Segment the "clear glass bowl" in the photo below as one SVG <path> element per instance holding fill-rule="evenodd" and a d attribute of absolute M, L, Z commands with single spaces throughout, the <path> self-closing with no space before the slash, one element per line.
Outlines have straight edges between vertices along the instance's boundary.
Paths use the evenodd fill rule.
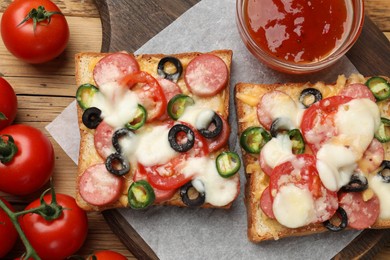
<path fill-rule="evenodd" d="M 305 74 L 319 71 L 330 66 L 340 59 L 353 45 L 360 35 L 364 21 L 364 0 L 347 0 L 347 15 L 350 22 L 350 27 L 344 34 L 343 38 L 337 46 L 326 56 L 321 59 L 316 61 L 303 63 L 304 62 L 293 62 L 278 58 L 265 51 L 252 39 L 245 22 L 245 7 L 248 0 L 236 0 L 236 21 L 239 33 L 244 43 L 250 52 L 260 61 L 273 69 L 287 73 L 294 74 Z"/>

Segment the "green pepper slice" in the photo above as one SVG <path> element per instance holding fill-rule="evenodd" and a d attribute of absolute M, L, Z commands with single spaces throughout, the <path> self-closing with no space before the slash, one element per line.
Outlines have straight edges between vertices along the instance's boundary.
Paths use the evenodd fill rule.
<path fill-rule="evenodd" d="M 232 176 L 237 173 L 241 166 L 241 161 L 237 153 L 228 151 L 230 152 L 223 152 L 217 156 L 216 160 L 216 164 L 217 170 L 220 176 L 224 178 L 228 178 Z"/>
<path fill-rule="evenodd" d="M 186 95 L 182 94 L 177 94 L 179 95 L 176 95 L 168 102 L 167 109 L 168 114 L 171 118 L 175 120 L 179 119 L 182 114 L 183 114 L 186 107 L 192 105 L 194 105 L 194 100 L 190 97 Z"/>
<path fill-rule="evenodd" d="M 145 208 L 149 206 L 154 202 L 155 198 L 155 194 L 153 189 L 151 185 L 145 180 L 138 180 L 140 181 L 133 182 L 129 188 L 128 193 L 128 199 L 130 207 L 134 209 L 141 209 Z"/>
<path fill-rule="evenodd" d="M 304 153 L 305 149 L 305 145 L 303 137 L 299 129 L 293 129 L 288 131 L 288 135 L 290 139 L 292 142 L 292 150 L 293 154 L 300 154 Z"/>
<path fill-rule="evenodd" d="M 136 130 L 140 128 L 145 124 L 147 117 L 147 111 L 142 105 L 138 104 L 138 107 L 135 116 L 132 121 L 125 124 L 125 127 L 131 130 Z"/>
<path fill-rule="evenodd" d="M 371 91 L 375 97 L 377 101 L 381 101 L 386 99 L 390 97 L 390 85 L 388 81 L 387 83 L 387 80 L 381 77 L 370 77 L 365 84 Z"/>
<path fill-rule="evenodd" d="M 382 117 L 381 119 L 381 123 L 377 131 L 374 135 L 377 140 L 382 143 L 385 143 L 390 141 L 390 120 Z"/>
<path fill-rule="evenodd" d="M 80 107 L 84 110 L 90 107 L 91 107 L 92 102 L 95 95 L 100 90 L 93 85 L 88 83 L 87 84 L 83 84 L 78 87 L 76 94 L 76 99 Z"/>
<path fill-rule="evenodd" d="M 240 144 L 241 146 L 246 152 L 254 154 L 259 154 L 263 146 L 272 138 L 270 134 L 263 128 L 261 127 L 254 126 L 247 128 L 241 135 L 240 140 Z"/>

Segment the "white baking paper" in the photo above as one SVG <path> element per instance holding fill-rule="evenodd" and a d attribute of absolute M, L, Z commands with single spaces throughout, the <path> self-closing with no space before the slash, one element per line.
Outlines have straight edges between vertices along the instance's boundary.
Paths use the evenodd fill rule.
<path fill-rule="evenodd" d="M 312 236 L 288 238 L 277 241 L 269 241 L 258 244 L 253 244 L 247 240 L 247 225 L 243 194 L 245 179 L 244 174 L 241 168 L 241 193 L 230 210 L 214 209 L 200 209 L 165 207 L 152 207 L 143 211 L 136 211 L 129 209 L 118 210 L 151 247 L 161 259 L 329 259 L 335 255 L 357 236 L 360 232 L 352 231 L 345 231 L 338 233 L 329 232 Z M 262 83 L 318 81 L 333 82 L 340 73 L 348 75 L 357 71 L 346 57 L 329 69 L 309 76 L 295 76 L 278 73 L 259 63 L 247 50 L 240 38 L 235 23 L 235 0 L 203 0 L 180 17 L 173 23 L 139 49 L 136 53 L 174 53 L 190 51 L 206 52 L 216 49 L 233 49 L 233 60 L 231 81 L 232 93 L 234 85 L 238 82 L 255 82 Z M 46 128 L 68 155 L 77 163 L 78 149 L 73 149 L 79 141 L 75 101 Z M 231 149 L 241 153 L 237 141 L 237 132 L 236 115 L 231 97 L 230 104 L 230 118 L 232 129 L 232 134 L 230 140 Z M 72 139 L 72 145 L 68 144 Z"/>

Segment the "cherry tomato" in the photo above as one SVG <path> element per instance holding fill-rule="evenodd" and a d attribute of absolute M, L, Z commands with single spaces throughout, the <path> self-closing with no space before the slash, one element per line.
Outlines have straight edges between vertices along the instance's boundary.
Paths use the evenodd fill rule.
<path fill-rule="evenodd" d="M 132 91 L 136 92 L 140 100 L 141 105 L 143 105 L 147 111 L 147 122 L 151 122 L 153 120 L 162 116 L 166 110 L 167 105 L 167 101 L 163 91 L 160 85 L 156 79 L 151 75 L 143 71 L 139 71 L 128 75 L 124 77 L 123 82 L 129 86 L 133 87 Z M 137 83 L 142 83 L 140 84 L 134 85 Z"/>
<path fill-rule="evenodd" d="M 11 220 L 7 214 L 0 208 L 0 258 L 4 257 L 13 247 L 17 239 L 18 235 L 16 230 Z M 0 200 L 2 200 L 10 210 L 14 211 L 14 210 L 10 204 L 4 199 L 0 197 Z"/>
<path fill-rule="evenodd" d="M 56 194 L 57 203 L 63 207 L 63 211 L 61 216 L 54 220 L 46 220 L 41 216 L 37 214 L 31 213 L 24 215 L 19 218 L 20 225 L 27 238 L 39 256 L 43 259 L 51 259 L 49 260 L 63 259 L 77 252 L 81 247 L 86 239 L 88 228 L 88 221 L 86 213 L 77 205 L 75 200 L 73 197 L 63 194 Z M 38 199 L 28 205 L 25 210 L 35 208 L 40 205 L 40 200 Z M 51 194 L 44 195 L 44 200 L 48 203 L 50 203 L 52 198 Z"/>
<path fill-rule="evenodd" d="M 65 16 L 61 13 L 59 8 L 55 4 L 49 0 L 16 0 L 11 2 L 3 14 L 1 22 L 1 35 L 5 46 L 13 55 L 22 60 L 29 63 L 42 63 L 53 59 L 62 53 L 66 47 L 69 39 L 69 28 Z M 25 21 L 24 19 L 29 15 L 32 16 L 35 11 L 35 18 L 31 18 Z M 47 17 L 50 12 L 56 12 L 53 14 Z M 40 18 L 45 16 L 48 18 L 41 20 Z M 36 19 L 35 25 L 33 19 Z"/>
<path fill-rule="evenodd" d="M 353 99 L 351 97 L 343 96 L 333 96 L 315 103 L 307 109 L 304 113 L 301 124 L 302 133 L 305 141 L 314 153 L 316 153 L 324 142 L 325 142 L 331 137 L 336 135 L 337 130 L 334 124 L 334 118 L 339 106 L 348 102 Z"/>
<path fill-rule="evenodd" d="M 0 137 L 3 141 L 10 142 L 8 135 L 12 136 L 13 139 L 18 150 L 13 158 L 8 162 L 0 163 L 0 190 L 15 195 L 24 195 L 32 193 L 41 188 L 49 179 L 54 169 L 54 149 L 49 139 L 38 129 L 27 125 L 18 124 L 14 125 L 11 125 L 0 131 Z M 0 156 L 6 154 L 6 152 L 0 150 Z"/>
<path fill-rule="evenodd" d="M 16 116 L 17 112 L 17 98 L 15 93 L 12 87 L 11 86 L 4 78 L 0 77 L 0 129 L 2 129 L 7 126 L 11 124 L 14 120 Z"/>
<path fill-rule="evenodd" d="M 94 260 L 93 256 L 97 257 L 94 259 L 98 260 L 126 260 L 127 258 L 123 255 L 117 252 L 109 250 L 100 250 L 102 251 L 97 251 L 93 253 L 93 255 L 88 257 L 88 260 Z"/>
<path fill-rule="evenodd" d="M 299 154 L 294 158 L 279 165 L 274 168 L 270 177 L 269 191 L 271 196 L 271 200 L 273 201 L 276 195 L 282 187 L 287 185 L 292 184 L 301 189 L 308 189 L 312 194 L 316 209 L 317 217 L 317 221 L 321 222 L 325 221 L 334 215 L 338 207 L 338 202 L 337 193 L 329 191 L 323 186 L 316 167 L 316 160 L 313 155 L 305 154 Z M 299 166 L 299 172 L 294 168 Z"/>

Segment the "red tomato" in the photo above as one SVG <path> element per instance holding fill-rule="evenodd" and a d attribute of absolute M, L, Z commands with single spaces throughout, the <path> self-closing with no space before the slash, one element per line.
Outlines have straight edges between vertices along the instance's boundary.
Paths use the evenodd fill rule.
<path fill-rule="evenodd" d="M 16 230 L 11 220 L 7 214 L 0 208 L 0 258 L 4 257 L 13 247 L 17 239 L 18 235 Z M 10 204 L 4 199 L 0 197 L 0 200 L 3 201 L 10 210 L 14 211 L 14 210 Z"/>
<path fill-rule="evenodd" d="M 54 169 L 54 149 L 49 139 L 38 129 L 27 125 L 18 124 L 16 125 L 11 125 L 0 131 L 0 137 L 4 140 L 8 139 L 7 135 L 11 135 L 13 138 L 18 151 L 10 162 L 4 163 L 0 163 L 0 190 L 15 195 L 24 195 L 32 193 L 41 188 L 49 179 Z M 5 154 L 0 151 L 0 156 Z"/>
<path fill-rule="evenodd" d="M 60 12 L 60 10 L 54 3 L 49 0 L 15 0 L 9 4 L 2 17 L 1 24 L 1 35 L 5 46 L 13 55 L 22 60 L 29 63 L 42 63 L 53 59 L 62 53 L 66 47 L 69 39 L 69 30 L 67 22 L 64 15 L 56 13 L 50 16 L 50 19 L 45 19 L 42 21 L 37 21 L 34 27 L 33 17 L 22 23 L 32 10 L 37 11 L 35 17 L 44 15 L 44 11 L 40 8 L 43 7 L 48 12 Z"/>
<path fill-rule="evenodd" d="M 94 256 L 96 257 L 95 259 L 97 260 L 126 260 L 127 258 L 123 255 L 117 252 L 109 250 L 100 250 L 102 251 L 97 251 L 93 253 L 93 256 L 88 256 L 88 260 L 91 260 L 95 258 L 92 257 Z"/>
<path fill-rule="evenodd" d="M 312 194 L 316 209 L 317 217 L 317 221 L 320 222 L 327 220 L 334 215 L 338 207 L 338 202 L 337 193 L 329 191 L 323 186 L 316 167 L 316 160 L 313 155 L 305 154 L 298 154 L 295 158 L 278 165 L 273 170 L 270 179 L 269 191 L 271 196 L 271 200 L 273 201 L 276 195 L 282 187 L 292 183 L 299 188 L 304 189 L 308 189 Z M 294 168 L 299 166 L 299 172 Z"/>
<path fill-rule="evenodd" d="M 20 217 L 19 220 L 21 227 L 27 238 L 41 259 L 48 259 L 52 260 L 63 259 L 77 252 L 81 247 L 86 239 L 88 228 L 88 221 L 86 213 L 77 205 L 75 200 L 73 197 L 63 194 L 56 194 L 57 203 L 64 208 L 61 216 L 57 219 L 49 221 L 37 214 L 29 213 Z M 26 208 L 26 210 L 40 206 L 40 200 L 38 199 L 30 203 Z M 51 194 L 49 194 L 44 196 L 44 200 L 49 204 L 51 201 Z"/>
<path fill-rule="evenodd" d="M 2 129 L 7 126 L 11 124 L 14 120 L 16 116 L 17 112 L 17 98 L 15 93 L 13 89 L 9 83 L 3 78 L 0 77 L 0 94 L 1 92 L 0 99 L 0 129 Z"/>
<path fill-rule="evenodd" d="M 147 122 L 153 121 L 153 120 L 162 116 L 166 110 L 167 105 L 167 101 L 164 92 L 156 79 L 151 75 L 143 71 L 139 71 L 128 75 L 124 77 L 123 82 L 129 86 L 133 86 L 137 83 L 142 83 L 135 86 L 133 89 L 137 94 L 140 100 L 141 105 L 143 105 L 147 111 Z"/>
<path fill-rule="evenodd" d="M 343 96 L 333 96 L 315 103 L 307 109 L 304 113 L 301 124 L 302 133 L 305 141 L 314 153 L 316 153 L 324 142 L 325 142 L 331 137 L 336 135 L 336 128 L 334 125 L 334 117 L 340 105 L 344 104 L 348 102 L 353 99 L 351 97 Z"/>

